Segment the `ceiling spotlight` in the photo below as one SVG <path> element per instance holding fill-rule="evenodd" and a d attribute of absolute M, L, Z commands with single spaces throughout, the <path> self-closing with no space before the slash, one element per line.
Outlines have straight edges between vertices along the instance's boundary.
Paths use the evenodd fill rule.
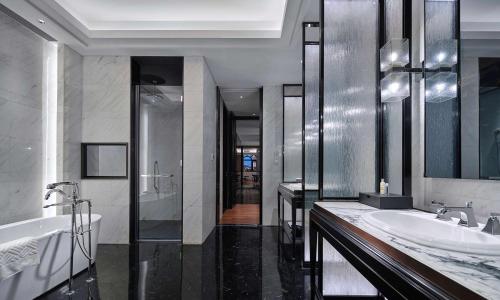
<path fill-rule="evenodd" d="M 45 24 L 45 20 L 41 19 L 40 19 L 37 21 L 41 24 Z"/>
<path fill-rule="evenodd" d="M 245 97 L 241 95 L 240 98 L 241 99 L 243 99 Z"/>

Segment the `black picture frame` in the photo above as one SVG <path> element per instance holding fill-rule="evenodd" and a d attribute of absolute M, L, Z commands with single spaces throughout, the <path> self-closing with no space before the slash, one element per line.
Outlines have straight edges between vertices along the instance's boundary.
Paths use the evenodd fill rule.
<path fill-rule="evenodd" d="M 128 143 L 81 143 L 81 179 L 128 179 L 129 165 L 129 158 Z M 88 146 L 125 146 L 125 176 L 93 176 L 87 175 L 87 150 Z"/>

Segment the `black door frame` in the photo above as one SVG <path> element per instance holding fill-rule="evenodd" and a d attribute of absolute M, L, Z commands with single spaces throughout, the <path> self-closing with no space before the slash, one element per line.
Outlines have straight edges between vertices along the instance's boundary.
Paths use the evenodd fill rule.
<path fill-rule="evenodd" d="M 229 198 L 233 193 L 230 180 L 230 173 L 233 171 L 231 167 L 234 157 L 236 146 L 234 143 L 235 138 L 235 122 L 238 120 L 259 120 L 259 146 L 254 148 L 259 148 L 259 158 L 258 165 L 260 179 L 259 192 L 259 223 L 255 225 L 262 225 L 263 179 L 263 93 L 263 87 L 259 88 L 259 116 L 236 116 L 231 112 L 229 112 L 224 104 L 222 106 L 223 108 L 221 112 L 221 102 L 223 102 L 220 91 L 220 87 L 217 87 L 217 132 L 216 137 L 218 146 L 217 147 L 217 173 L 216 180 L 217 190 L 220 186 L 220 162 L 222 158 L 223 181 L 222 190 L 223 191 L 217 192 L 216 219 L 216 224 L 219 225 L 220 218 L 219 211 L 220 207 L 219 200 L 220 193 L 223 193 L 223 204 L 224 210 L 230 206 Z M 220 137 L 220 128 L 221 124 L 220 120 L 221 114 L 224 114 L 223 130 L 223 138 Z M 221 139 L 223 142 L 223 157 L 221 157 L 220 145 Z M 227 153 L 231 153 L 230 157 Z"/>
<path fill-rule="evenodd" d="M 184 57 L 152 56 L 145 57 L 143 56 L 130 56 L 130 70 L 131 74 L 130 89 L 130 155 L 129 159 L 130 173 L 129 198 L 130 203 L 129 214 L 129 243 L 134 245 L 138 242 L 183 242 L 183 226 L 181 226 L 181 234 L 179 239 L 140 239 L 138 221 L 139 223 L 139 197 L 138 193 L 139 189 L 139 165 L 140 143 L 139 119 L 140 105 L 137 95 L 136 86 L 142 85 L 141 75 L 144 70 L 140 70 L 144 67 L 144 61 L 151 63 L 151 61 L 158 61 L 167 60 L 176 61 L 183 65 L 178 72 L 170 72 L 165 76 L 173 78 L 179 77 L 184 88 L 183 76 L 184 78 Z M 184 103 L 182 103 L 183 108 L 182 111 L 182 143 L 181 160 L 183 163 L 184 157 Z M 183 211 L 183 188 L 181 185 L 181 191 L 180 195 L 181 201 L 181 211 Z M 182 165 L 181 172 L 182 184 L 184 181 L 184 169 Z M 183 222 L 183 215 L 181 215 L 181 222 Z"/>

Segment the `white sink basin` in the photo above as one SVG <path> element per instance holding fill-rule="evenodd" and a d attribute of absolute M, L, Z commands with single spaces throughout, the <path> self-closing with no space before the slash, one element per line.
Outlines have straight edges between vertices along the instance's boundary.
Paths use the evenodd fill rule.
<path fill-rule="evenodd" d="M 481 232 L 484 225 L 479 223 L 479 227 L 469 228 L 463 226 L 457 225 L 458 219 L 454 219 L 450 221 L 437 220 L 433 214 L 427 214 L 386 210 L 367 213 L 362 216 L 364 220 L 369 225 L 403 239 L 411 241 L 415 243 L 431 247 L 478 255 L 491 255 L 500 256 L 500 237 L 491 235 Z"/>

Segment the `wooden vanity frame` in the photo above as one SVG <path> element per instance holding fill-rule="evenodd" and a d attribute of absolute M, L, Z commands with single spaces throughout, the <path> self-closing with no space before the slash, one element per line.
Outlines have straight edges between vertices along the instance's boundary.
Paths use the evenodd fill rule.
<path fill-rule="evenodd" d="M 323 238 L 329 243 L 373 285 L 388 299 L 486 299 L 440 273 L 355 226 L 316 204 L 310 212 L 310 257 L 311 299 L 325 299 L 330 297 L 323 297 Z M 332 298 L 338 299 L 343 297 L 336 296 Z"/>

